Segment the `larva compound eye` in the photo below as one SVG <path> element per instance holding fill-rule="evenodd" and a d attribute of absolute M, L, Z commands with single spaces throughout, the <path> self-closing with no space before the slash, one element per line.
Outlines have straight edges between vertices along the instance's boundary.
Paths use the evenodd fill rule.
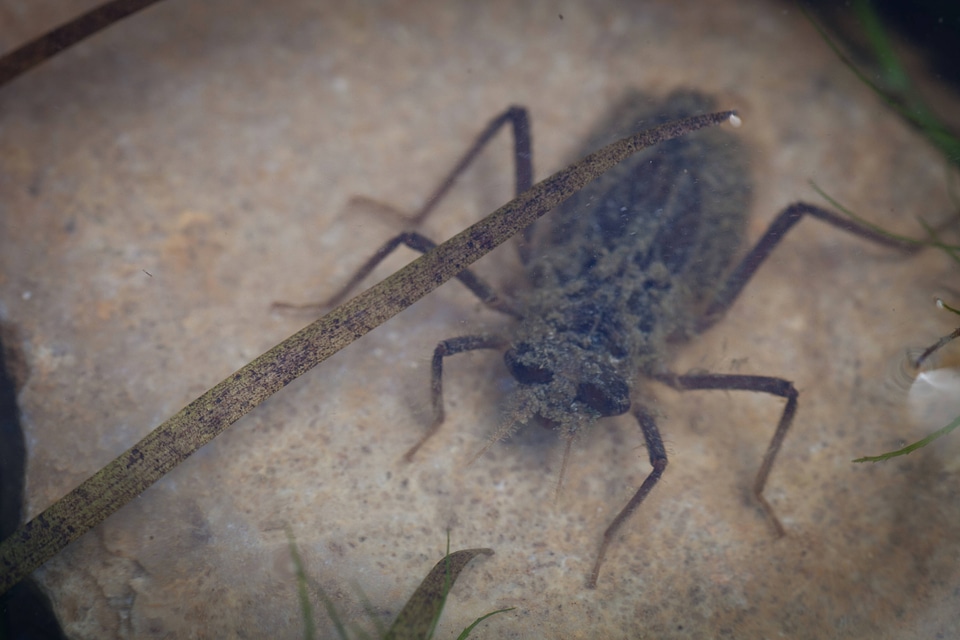
<path fill-rule="evenodd" d="M 525 343 L 520 343 L 517 347 L 508 349 L 504 354 L 504 361 L 512 376 L 519 382 L 523 384 L 543 384 L 551 382 L 554 376 L 553 372 L 549 369 L 537 364 L 528 363 L 523 360 L 523 356 L 530 351 L 530 347 Z"/>
<path fill-rule="evenodd" d="M 603 417 L 617 416 L 627 412 L 630 407 L 629 386 L 621 379 L 613 373 L 602 376 L 597 382 L 581 382 L 577 388 L 577 399 L 598 412 Z"/>

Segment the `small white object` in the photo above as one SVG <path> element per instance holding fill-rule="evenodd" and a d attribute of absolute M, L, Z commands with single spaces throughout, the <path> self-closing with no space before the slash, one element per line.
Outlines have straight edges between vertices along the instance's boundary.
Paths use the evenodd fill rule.
<path fill-rule="evenodd" d="M 960 414 L 960 368 L 940 368 L 922 372 L 918 375 L 908 393 L 908 404 L 912 420 L 928 434 L 941 429 L 955 421 Z M 931 443 L 930 448 L 937 451 L 943 462 L 943 470 L 952 473 L 960 472 L 960 433 L 953 432 Z"/>
<path fill-rule="evenodd" d="M 960 368 L 939 368 L 920 372 L 916 377 L 908 392 L 908 405 L 912 418 L 918 425 L 929 430 L 939 429 L 951 422 L 960 414 Z"/>
<path fill-rule="evenodd" d="M 734 128 L 738 128 L 742 125 L 742 121 L 740 117 L 735 114 L 731 114 L 729 118 L 730 123 Z"/>

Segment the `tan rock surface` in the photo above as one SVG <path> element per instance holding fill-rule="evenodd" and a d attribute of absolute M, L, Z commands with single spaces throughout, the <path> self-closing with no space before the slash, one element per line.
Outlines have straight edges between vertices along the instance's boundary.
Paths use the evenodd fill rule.
<path fill-rule="evenodd" d="M 722 323 L 680 353 L 673 367 L 784 376 L 801 389 L 800 411 L 765 492 L 789 533 L 776 541 L 747 494 L 783 402 L 756 394 L 705 392 L 680 395 L 652 384 L 671 461 L 664 480 L 612 547 L 597 591 L 582 588 L 604 527 L 649 472 L 640 432 L 630 417 L 604 421 L 575 448 L 559 503 L 552 501 L 563 446 L 534 430 L 465 466 L 495 426 L 509 378 L 495 353 L 453 358 L 447 368 L 447 423 L 411 465 L 399 459 L 421 434 L 428 411 L 429 354 L 439 339 L 505 323 L 451 283 L 284 390 L 39 571 L 72 638 L 301 637 L 301 623 L 283 526 L 292 526 L 309 575 L 330 594 L 347 619 L 363 621 L 360 588 L 389 621 L 443 551 L 448 525 L 454 548 L 491 546 L 497 554 L 468 568 L 455 588 L 437 637 L 450 637 L 487 610 L 517 607 L 486 622 L 477 637 L 931 637 L 958 629 L 958 477 L 933 448 L 889 464 L 858 467 L 849 460 L 920 436 L 886 382 L 901 350 L 949 331 L 951 319 L 930 304 L 956 277 L 956 266 L 936 251 L 905 259 L 805 220 L 781 246 Z M 488 119 L 513 102 L 532 111 L 537 177 L 561 168 L 598 117 L 627 86 L 662 94 L 685 85 L 713 93 L 742 113 L 756 188 L 749 238 L 757 238 L 778 210 L 796 199 L 815 199 L 808 178 L 881 225 L 919 236 L 915 215 L 933 218 L 949 210 L 941 158 L 854 80 L 789 3 L 697 3 L 341 3 L 224 1 L 160 3 L 0 90 L 0 315 L 19 329 L 30 375 L 20 397 L 29 434 L 29 514 L 36 514 L 207 388 L 311 319 L 270 312 L 274 300 L 311 301 L 330 294 L 396 227 L 346 203 L 360 194 L 413 211 Z M 507 138 L 495 143 L 424 228 L 435 239 L 445 238 L 510 198 Z M 477 267 L 501 287 L 517 281 L 519 270 L 511 247 Z M 0 38 L 7 49 L 53 23 L 21 15 Z M 409 258 L 404 254 L 377 271 L 381 277 Z"/>

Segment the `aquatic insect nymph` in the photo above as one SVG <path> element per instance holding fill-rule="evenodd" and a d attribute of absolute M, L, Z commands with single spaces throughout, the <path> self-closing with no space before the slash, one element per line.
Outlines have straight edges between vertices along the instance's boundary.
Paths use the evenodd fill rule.
<path fill-rule="evenodd" d="M 599 419 L 632 412 L 643 432 L 652 471 L 607 528 L 587 583 L 594 588 L 610 542 L 659 480 L 667 465 L 667 456 L 653 411 L 644 404 L 636 382 L 645 376 L 681 391 L 715 389 L 763 392 L 787 400 L 754 482 L 753 494 L 778 536 L 785 531 L 762 493 L 773 464 L 796 412 L 798 392 L 790 381 L 779 377 L 714 373 L 676 374 L 669 370 L 670 347 L 711 327 L 725 312 L 785 233 L 806 214 L 871 241 L 901 249 L 910 247 L 815 206 L 797 202 L 781 212 L 755 246 L 731 269 L 743 239 L 751 192 L 745 154 L 736 138 L 726 130 L 710 129 L 674 139 L 628 159 L 568 200 L 520 244 L 529 287 L 517 301 L 506 302 L 469 270 L 458 277 L 489 307 L 518 318 L 514 329 L 505 335 L 465 335 L 440 342 L 433 353 L 432 374 L 433 422 L 425 435 L 405 455 L 409 460 L 443 423 L 442 364 L 445 357 L 476 349 L 502 349 L 504 363 L 518 385 L 496 440 L 518 424 L 539 416 L 569 439 Z M 628 93 L 587 142 L 586 152 L 636 130 L 716 109 L 713 99 L 696 91 L 677 91 L 656 105 L 640 93 Z M 416 219 L 422 219 L 491 136 L 507 122 L 513 124 L 518 194 L 533 182 L 527 112 L 516 106 L 493 120 Z M 334 298 L 338 301 L 400 243 L 423 252 L 435 245 L 417 232 L 406 232 L 384 245 Z"/>

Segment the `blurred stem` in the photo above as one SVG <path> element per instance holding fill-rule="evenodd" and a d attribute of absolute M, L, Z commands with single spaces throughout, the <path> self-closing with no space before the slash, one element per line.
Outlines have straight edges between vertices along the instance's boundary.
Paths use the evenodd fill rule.
<path fill-rule="evenodd" d="M 960 166 L 960 139 L 947 128 L 927 106 L 912 87 L 907 74 L 879 18 L 868 0 L 856 0 L 855 10 L 866 31 L 873 53 L 879 61 L 882 71 L 881 80 L 888 88 L 883 88 L 871 79 L 856 66 L 805 8 L 801 6 L 801 10 L 826 43 L 858 79 L 878 95 L 888 106 L 921 131 L 946 157 L 953 166 Z"/>

